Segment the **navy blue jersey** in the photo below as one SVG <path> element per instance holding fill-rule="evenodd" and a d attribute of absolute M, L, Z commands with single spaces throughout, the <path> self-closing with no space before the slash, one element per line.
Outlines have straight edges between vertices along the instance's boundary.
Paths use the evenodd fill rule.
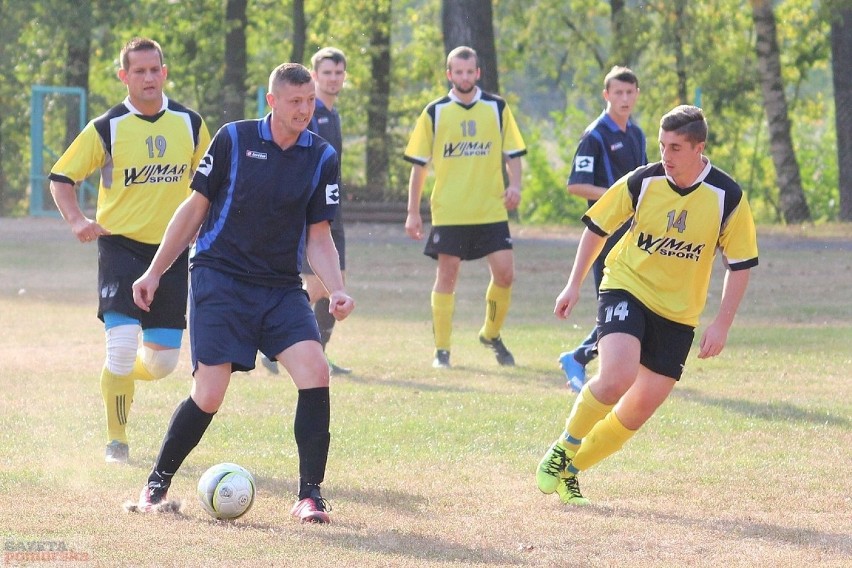
<path fill-rule="evenodd" d="M 337 155 L 329 143 L 310 131 L 303 131 L 294 145 L 283 151 L 273 140 L 270 126 L 271 114 L 262 119 L 238 121 L 224 125 L 215 136 L 191 183 L 191 188 L 205 196 L 212 203 L 208 215 L 202 225 L 190 266 L 207 266 L 232 275 L 237 279 L 267 286 L 301 286 L 300 272 L 303 260 L 307 225 L 334 219 L 339 200 Z"/>
<path fill-rule="evenodd" d="M 309 129 L 318 134 L 332 145 L 338 155 L 338 159 L 340 162 L 343 149 L 342 130 L 340 116 L 336 109 L 329 109 L 321 100 L 317 97 L 315 111 L 310 124 Z"/>
<path fill-rule="evenodd" d="M 619 179 L 640 166 L 647 164 L 646 142 L 644 132 L 632 120 L 628 121 L 626 131 L 622 131 L 605 111 L 586 128 L 575 154 L 571 172 L 567 184 L 590 184 L 600 187 L 609 188 Z M 595 202 L 590 200 L 589 205 Z"/>

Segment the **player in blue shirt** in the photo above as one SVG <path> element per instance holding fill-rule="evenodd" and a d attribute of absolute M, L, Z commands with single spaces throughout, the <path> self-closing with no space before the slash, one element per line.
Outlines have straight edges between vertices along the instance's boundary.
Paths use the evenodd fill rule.
<path fill-rule="evenodd" d="M 316 107 L 309 129 L 329 142 L 338 154 L 338 163 L 342 163 L 343 139 L 340 116 L 335 105 L 346 78 L 346 58 L 342 51 L 333 47 L 323 47 L 311 57 L 312 75 L 314 79 L 317 94 Z M 320 339 L 324 352 L 331 337 L 336 320 L 329 310 L 328 293 L 309 265 L 303 265 L 302 270 L 306 289 L 309 295 L 320 332 Z M 331 234 L 339 256 L 340 267 L 345 279 L 346 255 L 343 210 L 344 193 L 342 183 L 338 181 L 341 194 L 341 199 L 331 226 Z M 351 369 L 337 365 L 327 357 L 331 375 L 342 375 L 351 373 Z M 278 373 L 277 364 L 262 356 L 260 361 L 273 375 Z"/>
<path fill-rule="evenodd" d="M 190 333 L 194 379 L 190 396 L 178 406 L 171 420 L 155 464 L 137 504 L 128 505 L 129 510 L 147 511 L 175 509 L 175 503 L 166 500 L 167 490 L 178 468 L 200 439 L 222 403 L 233 371 L 253 370 L 257 351 L 283 364 L 299 390 L 294 429 L 300 464 L 299 498 L 290 513 L 304 522 L 329 522 L 328 507 L 319 490 L 325 473 L 330 437 L 329 370 L 319 340 L 319 331 L 300 278 L 303 255 L 330 293 L 330 311 L 338 320 L 347 317 L 355 305 L 346 292 L 329 226 L 339 202 L 337 154 L 326 141 L 307 130 L 315 107 L 314 84 L 309 71 L 300 64 L 289 63 L 278 66 L 270 76 L 267 102 L 272 110 L 265 118 L 228 123 L 218 131 L 191 184 L 193 193 L 178 209 L 148 270 L 133 285 L 135 303 L 145 311 L 150 307 L 161 275 L 198 233 L 191 264 Z"/>
<path fill-rule="evenodd" d="M 610 186 L 626 174 L 647 163 L 646 140 L 643 131 L 630 117 L 639 96 L 639 81 L 634 72 L 626 67 L 614 66 L 605 77 L 602 95 L 607 103 L 606 110 L 586 128 L 575 154 L 571 173 L 567 183 L 567 189 L 570 193 L 587 199 L 589 207 L 596 202 Z M 574 350 L 562 353 L 559 358 L 559 362 L 566 376 L 568 386 L 576 392 L 580 391 L 585 381 L 585 366 L 597 357 L 597 327 L 595 327 L 583 342 Z M 606 256 L 627 230 L 630 223 L 626 223 L 610 236 L 593 266 L 595 289 L 600 288 Z"/>

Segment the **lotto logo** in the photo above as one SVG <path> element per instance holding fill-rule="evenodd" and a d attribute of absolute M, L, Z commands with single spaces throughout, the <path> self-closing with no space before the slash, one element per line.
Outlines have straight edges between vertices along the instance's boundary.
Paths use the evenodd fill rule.
<path fill-rule="evenodd" d="M 590 156 L 580 156 L 578 155 L 575 160 L 574 165 L 575 171 L 580 172 L 588 172 L 593 173 L 594 169 L 594 157 Z"/>
<path fill-rule="evenodd" d="M 326 204 L 338 204 L 340 200 L 339 188 L 338 184 L 330 184 L 326 186 Z"/>

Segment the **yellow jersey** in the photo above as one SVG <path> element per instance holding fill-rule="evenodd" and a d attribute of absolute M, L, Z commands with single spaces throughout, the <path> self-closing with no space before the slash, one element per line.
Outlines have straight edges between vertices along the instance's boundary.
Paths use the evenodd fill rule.
<path fill-rule="evenodd" d="M 404 153 L 404 159 L 416 165 L 425 166 L 431 161 L 434 167 L 435 181 L 430 200 L 432 224 L 436 226 L 447 225 L 473 225 L 507 221 L 508 215 L 503 201 L 505 160 L 522 156 L 526 153 L 525 145 L 512 113 L 505 100 L 497 96 L 478 90 L 471 104 L 464 104 L 451 92 L 446 96 L 427 105 L 419 117 Z"/>
<path fill-rule="evenodd" d="M 160 112 L 154 116 L 145 116 L 132 106 L 128 98 L 88 124 L 54 165 L 49 179 L 74 184 L 81 182 L 97 170 L 101 173 L 97 202 L 96 221 L 110 232 L 147 244 L 159 244 L 169 221 L 177 207 L 190 194 L 189 183 L 210 142 L 209 132 L 202 118 L 195 112 L 169 99 L 164 95 Z"/>
<path fill-rule="evenodd" d="M 720 250 L 730 270 L 748 269 L 759 264 L 755 226 L 747 199 L 738 184 L 727 174 L 711 165 L 708 159 L 705 167 L 695 184 L 687 188 L 679 188 L 665 173 L 660 162 L 638 168 L 620 179 L 588 210 L 583 219 L 589 229 L 601 236 L 607 236 L 633 216 L 629 230 L 607 256 L 601 290 L 618 289 L 629 292 L 657 314 L 670 320 L 695 327 L 705 306 L 716 249 Z"/>

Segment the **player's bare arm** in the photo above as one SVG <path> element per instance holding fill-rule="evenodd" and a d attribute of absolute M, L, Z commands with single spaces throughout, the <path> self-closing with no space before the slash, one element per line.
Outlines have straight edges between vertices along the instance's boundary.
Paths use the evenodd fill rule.
<path fill-rule="evenodd" d="M 156 291 L 159 285 L 160 278 L 176 259 L 189 245 L 196 236 L 210 206 L 210 201 L 200 193 L 193 191 L 191 195 L 178 207 L 168 225 L 161 243 L 150 265 L 143 275 L 135 281 L 132 288 L 134 303 L 142 310 L 149 311 Z"/>
<path fill-rule="evenodd" d="M 329 222 L 325 221 L 309 225 L 306 252 L 306 256 L 311 268 L 329 293 L 329 311 L 338 321 L 346 318 L 354 308 L 354 300 L 346 293 L 343 276 L 339 264 L 339 256 L 332 237 Z"/>
<path fill-rule="evenodd" d="M 513 210 L 517 208 L 520 203 L 521 197 L 522 169 L 521 157 L 510 158 L 506 161 L 508 178 L 509 182 L 504 193 L 504 204 L 507 210 Z"/>
<path fill-rule="evenodd" d="M 726 344 L 729 331 L 748 284 L 750 275 L 750 269 L 734 271 L 727 270 L 725 277 L 719 311 L 715 319 L 708 326 L 702 335 L 698 357 L 702 359 L 716 356 L 723 350 Z"/>
<path fill-rule="evenodd" d="M 596 201 L 601 198 L 607 189 L 607 188 L 589 184 L 579 183 L 581 184 L 569 184 L 565 187 L 570 194 L 589 200 Z"/>
<path fill-rule="evenodd" d="M 422 219 L 420 213 L 420 206 L 422 191 L 428 172 L 426 166 L 413 165 L 411 171 L 409 185 L 408 211 L 405 226 L 406 233 L 413 239 L 418 240 L 422 239 L 423 233 Z"/>
<path fill-rule="evenodd" d="M 102 235 L 109 235 L 110 233 L 96 222 L 85 216 L 78 204 L 76 190 L 74 185 L 58 181 L 50 181 L 50 188 L 52 196 L 62 217 L 69 225 L 76 238 L 81 242 L 92 242 Z"/>
<path fill-rule="evenodd" d="M 581 237 L 574 262 L 567 284 L 557 298 L 554 310 L 556 317 L 560 319 L 567 319 L 579 299 L 581 286 L 592 265 L 602 249 L 606 241 L 606 237 L 599 236 L 586 227 Z"/>

